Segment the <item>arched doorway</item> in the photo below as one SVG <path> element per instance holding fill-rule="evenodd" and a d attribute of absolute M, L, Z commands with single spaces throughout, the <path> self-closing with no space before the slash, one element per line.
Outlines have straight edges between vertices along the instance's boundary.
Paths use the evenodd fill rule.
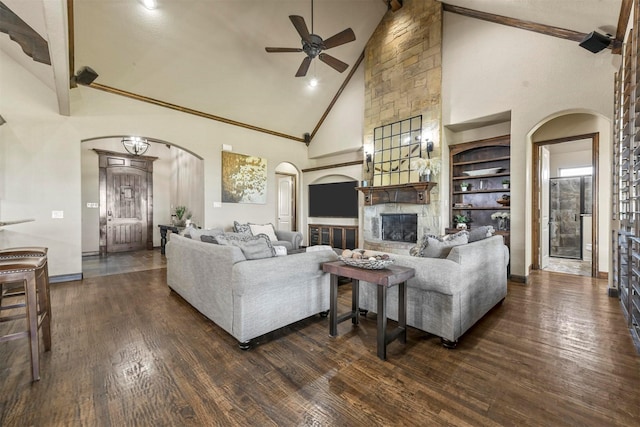
<path fill-rule="evenodd" d="M 610 180 L 602 170 L 601 154 L 610 144 L 610 121 L 596 114 L 582 113 L 559 114 L 544 121 L 530 135 L 532 144 L 531 255 L 531 268 L 598 277 L 599 265 L 608 265 L 608 260 L 604 259 L 600 244 L 607 241 L 602 224 L 608 208 L 609 186 L 604 182 Z M 568 178 L 570 174 L 579 172 L 578 176 Z"/>
<path fill-rule="evenodd" d="M 154 158 L 152 175 L 149 190 L 153 196 L 147 200 L 147 209 L 152 212 L 150 217 L 152 240 L 152 247 L 160 247 L 160 234 L 157 224 L 170 224 L 173 211 L 177 205 L 186 205 L 196 221 L 204 221 L 204 178 L 203 161 L 201 157 L 169 142 L 152 138 L 146 138 L 151 144 L 144 156 Z M 82 256 L 96 255 L 100 253 L 101 221 L 100 213 L 103 208 L 100 195 L 100 186 L 99 157 L 96 149 L 129 156 L 135 158 L 126 152 L 122 144 L 122 138 L 126 135 L 118 135 L 91 138 L 83 140 L 81 146 L 82 178 L 81 182 L 82 200 Z"/>

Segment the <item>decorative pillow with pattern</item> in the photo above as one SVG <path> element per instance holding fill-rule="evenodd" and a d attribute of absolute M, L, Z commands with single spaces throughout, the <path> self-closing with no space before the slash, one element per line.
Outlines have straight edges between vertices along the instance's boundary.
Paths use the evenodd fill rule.
<path fill-rule="evenodd" d="M 234 222 L 234 231 L 237 233 L 251 235 L 251 229 L 248 223 L 244 224 L 240 224 L 239 222 L 235 221 Z"/>
<path fill-rule="evenodd" d="M 259 234 L 266 234 L 273 243 L 279 239 L 276 237 L 274 225 L 270 223 L 266 224 L 256 224 L 248 223 L 250 230 L 251 234 L 255 236 Z"/>
<path fill-rule="evenodd" d="M 223 245 L 239 247 L 247 260 L 267 258 L 274 257 L 276 254 L 273 246 L 268 236 L 264 234 L 259 234 L 258 237 L 240 233 L 225 233 L 213 237 L 219 245 Z"/>
<path fill-rule="evenodd" d="M 460 245 L 467 244 L 469 235 L 468 231 L 461 231 L 457 233 L 440 237 L 433 235 L 428 235 L 424 236 L 420 251 L 418 256 L 432 258 L 446 258 L 453 247 Z"/>

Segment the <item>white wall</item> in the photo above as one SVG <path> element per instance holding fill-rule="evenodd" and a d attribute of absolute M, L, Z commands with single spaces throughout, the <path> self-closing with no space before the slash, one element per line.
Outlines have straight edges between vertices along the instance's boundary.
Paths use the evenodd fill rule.
<path fill-rule="evenodd" d="M 275 222 L 276 196 L 275 167 L 285 160 L 300 169 L 308 167 L 307 148 L 304 144 L 158 107 L 85 87 L 79 87 L 71 91 L 72 117 L 63 117 L 57 114 L 57 100 L 53 91 L 23 69 L 1 51 L 2 75 L 0 82 L 0 112 L 7 121 L 1 128 L 0 152 L 2 156 L 0 175 L 0 219 L 36 218 L 35 222 L 6 227 L 0 233 L 0 247 L 23 245 L 43 245 L 49 247 L 51 276 L 81 273 L 82 234 L 81 141 L 98 136 L 132 134 L 145 136 L 165 141 L 182 141 L 180 146 L 204 158 L 204 216 L 202 225 L 206 227 L 221 226 L 229 229 L 234 220 L 257 222 Z M 220 152 L 223 143 L 232 145 L 235 152 L 266 158 L 268 166 L 267 201 L 265 205 L 225 204 L 215 209 L 212 204 L 221 200 Z M 51 210 L 64 210 L 64 219 L 51 219 Z"/>
<path fill-rule="evenodd" d="M 577 43 L 540 34 L 445 12 L 443 19 L 443 126 L 461 123 L 474 119 L 504 112 L 511 112 L 511 270 L 513 274 L 524 277 L 528 274 L 531 261 L 531 146 L 530 135 L 540 123 L 565 112 L 590 112 L 598 114 L 610 121 L 612 114 L 613 76 L 616 68 L 612 65 L 613 58 L 608 49 L 596 55 L 580 47 Z M 608 153 L 611 132 L 602 133 L 601 153 Z M 606 167 L 601 167 L 601 177 L 608 177 Z M 601 184 L 600 189 L 609 187 Z"/>
<path fill-rule="evenodd" d="M 555 178 L 560 176 L 560 169 L 572 168 L 590 166 L 592 162 L 592 157 L 591 150 L 581 151 L 577 151 L 565 153 L 552 153 L 550 159 L 550 178 Z"/>

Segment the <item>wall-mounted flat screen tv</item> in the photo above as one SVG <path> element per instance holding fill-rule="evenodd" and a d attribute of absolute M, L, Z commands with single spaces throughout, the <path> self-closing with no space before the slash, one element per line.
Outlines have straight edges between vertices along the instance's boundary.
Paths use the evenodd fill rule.
<path fill-rule="evenodd" d="M 321 184 L 313 184 L 309 185 L 309 217 L 329 217 L 358 218 L 358 193 L 355 189 L 358 183 L 357 181 Z"/>

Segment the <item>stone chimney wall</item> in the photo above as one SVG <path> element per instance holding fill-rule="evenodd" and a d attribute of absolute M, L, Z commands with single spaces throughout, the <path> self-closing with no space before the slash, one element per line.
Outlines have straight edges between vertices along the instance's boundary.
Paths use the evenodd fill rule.
<path fill-rule="evenodd" d="M 404 0 L 402 8 L 395 12 L 388 11 L 369 41 L 365 50 L 365 101 L 364 144 L 372 144 L 374 128 L 422 114 L 423 136 L 435 142 L 435 149 L 431 154 L 432 159 L 441 157 L 440 137 L 441 121 L 442 4 L 434 0 Z M 439 186 L 432 190 L 430 205 L 389 204 L 365 206 L 363 228 L 365 247 L 380 239 L 380 225 L 379 214 L 383 212 L 414 212 L 419 214 L 419 239 L 425 233 L 440 234 L 440 205 Z M 433 180 L 439 182 L 447 177 L 435 176 Z M 363 174 L 367 180 L 372 178 Z"/>

